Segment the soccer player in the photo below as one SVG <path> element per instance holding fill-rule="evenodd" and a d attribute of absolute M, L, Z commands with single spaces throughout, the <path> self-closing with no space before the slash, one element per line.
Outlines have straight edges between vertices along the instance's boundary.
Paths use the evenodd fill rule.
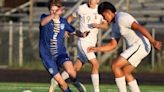
<path fill-rule="evenodd" d="M 112 67 L 112 72 L 114 73 L 115 77 L 115 81 L 119 90 L 119 92 L 127 92 L 126 85 L 126 80 L 128 84 L 131 91 L 132 92 L 140 92 L 140 90 L 136 80 L 132 74 L 132 73 L 144 57 L 146 57 L 149 53 L 151 49 L 151 47 L 150 43 L 158 50 L 162 49 L 161 48 L 161 42 L 154 39 L 145 28 L 138 23 L 136 19 L 129 14 L 124 12 L 116 12 L 116 10 L 114 6 L 111 3 L 107 2 L 102 2 L 98 7 L 98 13 L 102 15 L 107 22 L 112 25 L 112 37 L 109 43 L 105 45 L 98 47 L 92 47 L 88 48 L 88 52 L 108 51 L 110 51 L 117 47 L 119 39 L 121 38 L 125 39 L 125 40 L 127 44 L 127 49 L 120 54 L 117 58 L 113 60 Z"/>
<path fill-rule="evenodd" d="M 71 92 L 67 84 L 61 76 L 59 72 L 59 68 L 63 66 L 65 70 L 69 75 L 75 86 L 78 86 L 80 92 L 84 92 L 79 82 L 76 78 L 76 72 L 73 67 L 73 65 L 66 51 L 66 49 L 64 45 L 64 34 L 65 30 L 66 30 L 71 33 L 73 33 L 75 32 L 75 28 L 70 25 L 67 21 L 67 20 L 63 18 L 60 16 L 62 13 L 63 9 L 60 1 L 58 0 L 50 0 L 49 3 L 48 7 L 50 11 L 50 14 L 43 14 L 41 15 L 40 30 L 40 35 L 39 50 L 40 56 L 44 65 L 44 66 L 50 74 L 57 82 L 58 83 L 60 88 L 65 92 Z M 77 36 L 84 37 L 86 36 L 86 31 L 83 35 L 83 33 L 76 32 L 78 33 Z"/>
<path fill-rule="evenodd" d="M 105 31 L 108 27 L 108 25 L 106 21 L 102 19 L 104 18 L 100 15 L 99 16 L 97 8 L 98 6 L 99 0 L 88 0 L 88 3 L 83 4 L 79 6 L 75 12 L 67 18 L 67 19 L 70 24 L 73 20 L 74 19 L 78 17 L 79 19 L 79 23 L 80 31 L 83 32 L 87 30 L 90 31 L 89 35 L 87 37 L 83 38 L 79 38 L 78 41 L 77 46 L 78 44 L 78 53 L 76 61 L 74 65 L 75 70 L 78 71 L 80 70 L 82 66 L 86 63 L 90 63 L 92 66 L 91 76 L 92 82 L 94 88 L 94 92 L 100 92 L 99 85 L 99 63 L 96 57 L 95 53 L 92 52 L 88 53 L 87 52 L 87 48 L 91 46 L 95 46 L 97 42 L 97 36 L 99 29 L 105 29 Z M 66 72 L 62 72 L 63 78 L 67 79 L 69 77 Z"/>

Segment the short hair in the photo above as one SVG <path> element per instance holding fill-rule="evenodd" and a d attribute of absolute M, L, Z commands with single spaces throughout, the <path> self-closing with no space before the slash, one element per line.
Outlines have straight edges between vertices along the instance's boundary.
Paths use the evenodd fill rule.
<path fill-rule="evenodd" d="M 61 1 L 59 0 L 49 0 L 48 5 L 48 7 L 49 11 L 52 6 L 56 6 L 61 7 L 62 5 Z"/>
<path fill-rule="evenodd" d="M 112 13 L 115 13 L 116 12 L 116 8 L 115 7 L 112 3 L 108 2 L 102 2 L 98 7 L 98 13 L 101 14 L 105 11 L 107 10 L 111 10 Z"/>

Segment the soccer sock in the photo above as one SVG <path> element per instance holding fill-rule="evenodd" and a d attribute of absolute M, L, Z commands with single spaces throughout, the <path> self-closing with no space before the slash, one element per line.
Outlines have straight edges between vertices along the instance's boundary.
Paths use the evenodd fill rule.
<path fill-rule="evenodd" d="M 140 92 L 140 90 L 136 80 L 134 80 L 128 83 L 128 84 L 131 91 L 132 92 Z"/>
<path fill-rule="evenodd" d="M 127 92 L 126 85 L 125 76 L 117 78 L 115 78 L 116 84 L 119 90 L 119 92 Z"/>
<path fill-rule="evenodd" d="M 51 80 L 51 86 L 53 86 L 54 88 L 58 85 L 57 81 L 53 78 Z M 53 87 L 51 87 L 51 88 L 52 88 Z"/>
<path fill-rule="evenodd" d="M 61 75 L 64 80 L 68 79 L 69 77 L 68 73 L 65 71 L 63 71 Z"/>
<path fill-rule="evenodd" d="M 65 71 L 63 71 L 61 75 L 64 80 L 68 79 L 69 77 L 68 73 Z M 51 85 L 55 86 L 54 87 L 54 88 L 58 85 L 57 81 L 53 78 L 51 80 Z"/>
<path fill-rule="evenodd" d="M 94 88 L 94 92 L 100 92 L 99 87 L 99 74 L 93 74 L 91 75 L 92 83 Z"/>

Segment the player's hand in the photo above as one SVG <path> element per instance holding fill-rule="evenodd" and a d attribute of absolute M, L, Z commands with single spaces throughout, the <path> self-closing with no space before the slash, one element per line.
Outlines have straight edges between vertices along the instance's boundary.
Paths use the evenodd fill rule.
<path fill-rule="evenodd" d="M 88 47 L 87 50 L 88 53 L 93 52 L 97 52 L 97 51 L 96 47 Z"/>
<path fill-rule="evenodd" d="M 99 28 L 99 24 L 95 23 L 92 23 L 91 26 L 93 28 Z"/>
<path fill-rule="evenodd" d="M 87 37 L 90 32 L 91 31 L 86 31 L 83 33 L 83 37 Z"/>
<path fill-rule="evenodd" d="M 157 50 L 161 50 L 162 42 L 158 41 L 155 40 L 153 43 L 153 45 Z"/>

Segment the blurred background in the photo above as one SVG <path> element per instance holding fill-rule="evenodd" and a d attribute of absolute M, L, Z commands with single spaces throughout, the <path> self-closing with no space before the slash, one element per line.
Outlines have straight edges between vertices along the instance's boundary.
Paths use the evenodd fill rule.
<path fill-rule="evenodd" d="M 1 78 L 0 76 L 0 81 L 4 82 L 5 81 L 31 81 L 21 78 L 17 80 L 18 73 L 20 77 L 27 77 L 31 78 L 39 72 L 44 80 L 34 80 L 34 82 L 49 82 L 49 76 L 45 70 L 42 64 L 40 59 L 38 50 L 39 40 L 39 27 L 40 15 L 43 13 L 49 13 L 47 6 L 48 0 L 0 0 L 0 73 L 2 73 Z M 129 13 L 135 17 L 139 22 L 141 24 L 146 27 L 153 36 L 155 38 L 160 41 L 164 42 L 164 0 L 102 0 L 100 1 L 109 1 L 113 3 L 116 7 L 118 11 L 124 11 Z M 153 47 L 149 56 L 144 59 L 135 72 L 136 75 L 138 75 L 138 79 L 142 79 L 144 74 L 150 74 L 154 81 L 156 77 L 162 76 L 156 79 L 156 84 L 160 84 L 164 85 L 164 66 L 163 68 L 164 62 L 164 50 L 163 46 L 161 51 L 156 51 Z M 97 53 L 97 57 L 100 63 L 100 73 L 104 74 L 101 80 L 107 79 L 113 81 L 113 77 L 107 78 L 111 75 L 112 76 L 110 67 L 112 59 L 119 55 L 120 52 L 126 48 L 123 40 L 119 43 L 119 47 L 115 50 L 111 52 L 101 53 Z M 63 16 L 65 18 L 69 15 L 81 4 L 87 2 L 87 0 L 61 0 L 65 9 Z M 70 37 L 65 39 L 65 45 L 67 49 L 72 61 L 74 61 L 76 57 L 77 51 L 77 37 Z M 111 29 L 109 24 L 109 31 L 100 31 L 98 35 L 98 41 L 97 46 L 102 44 L 106 44 L 109 40 L 111 33 Z M 84 78 L 82 75 L 83 74 L 89 77 L 90 65 L 88 64 L 83 67 L 81 75 L 79 72 L 79 77 Z M 73 24 L 78 30 L 78 20 L 74 20 Z M 152 84 L 152 79 L 146 81 L 146 83 Z M 12 77 L 6 79 L 5 77 L 12 75 Z M 16 76 L 15 79 L 13 76 Z M 109 82 L 111 81 L 106 81 Z"/>

